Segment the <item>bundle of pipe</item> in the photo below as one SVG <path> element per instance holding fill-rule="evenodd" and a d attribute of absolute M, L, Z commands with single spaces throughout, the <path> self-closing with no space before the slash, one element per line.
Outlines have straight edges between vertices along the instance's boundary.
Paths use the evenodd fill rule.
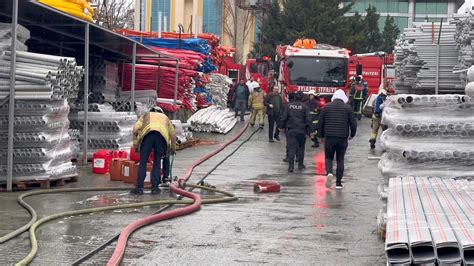
<path fill-rule="evenodd" d="M 93 112 L 89 113 L 89 119 L 88 123 L 89 133 L 89 137 L 87 145 L 89 150 L 88 157 L 92 156 L 93 153 L 101 149 L 118 150 L 129 150 L 132 143 L 132 133 L 134 124 L 137 120 L 137 116 L 135 113 L 125 112 L 106 111 L 104 112 Z M 84 114 L 82 111 L 70 116 L 72 127 L 79 129 L 83 129 L 84 125 Z M 84 145 L 83 136 L 79 136 L 79 141 L 81 145 Z"/>
<path fill-rule="evenodd" d="M 153 90 L 157 91 L 159 99 L 160 98 L 174 99 L 174 93 L 176 73 L 176 69 L 168 67 L 142 64 L 137 64 L 136 69 L 135 90 Z M 192 84 L 193 82 L 192 77 L 199 75 L 197 71 L 185 69 L 179 69 L 178 74 L 178 84 L 177 99 L 183 103 L 184 108 L 191 110 L 195 110 L 194 95 L 192 91 Z M 125 64 L 123 68 L 119 68 L 120 71 L 124 71 L 123 77 L 122 91 L 131 91 L 131 82 L 132 64 Z"/>
<path fill-rule="evenodd" d="M 454 14 L 452 23 L 456 25 L 456 29 L 455 38 L 457 46 L 456 46 L 459 52 L 458 57 L 458 63 L 453 70 L 459 70 L 461 85 L 466 85 L 466 72 L 461 70 L 467 69 L 473 65 L 474 61 L 474 49 L 472 41 L 474 38 L 474 16 L 471 10 L 469 13 L 461 14 Z"/>
<path fill-rule="evenodd" d="M 15 86 L 16 90 L 15 99 L 22 100 L 54 100 L 67 99 L 73 102 L 77 97 L 79 88 L 79 84 L 83 75 L 83 67 L 77 65 L 75 58 L 55 56 L 27 52 L 17 51 L 16 78 Z M 3 98 L 9 94 L 9 82 L 11 73 L 10 66 L 10 51 L 4 51 L 0 53 L 0 98 Z"/>
<path fill-rule="evenodd" d="M 229 87 L 231 83 L 232 85 L 232 80 L 227 76 L 217 73 L 212 73 L 211 75 L 210 73 L 209 83 L 207 83 L 205 87 L 207 88 L 211 95 L 213 100 L 214 104 L 215 105 L 219 107 L 226 107 L 227 105 L 227 95 L 229 91 Z"/>
<path fill-rule="evenodd" d="M 386 252 L 388 264 L 423 264 L 427 263 L 432 264 L 436 262 L 440 265 L 458 265 L 462 263 L 469 265 L 474 263 L 474 229 L 473 225 L 474 215 L 471 207 L 474 203 L 472 196 L 461 186 L 473 188 L 474 184 L 466 180 L 459 182 L 452 179 L 447 179 L 406 176 L 400 176 L 389 180 L 387 207 L 386 242 Z"/>
<path fill-rule="evenodd" d="M 116 63 L 106 61 L 102 59 L 95 59 L 90 67 L 89 74 L 89 84 L 90 88 L 89 101 L 93 103 L 98 103 L 111 102 L 115 101 L 116 97 L 118 81 L 118 64 Z"/>
<path fill-rule="evenodd" d="M 11 48 L 11 32 L 12 28 L 11 24 L 7 23 L 0 23 L 0 51 L 6 50 L 10 50 Z M 19 24 L 17 24 L 17 48 L 15 48 L 19 51 L 27 51 L 28 47 L 24 44 L 30 37 L 30 31 L 26 29 L 26 28 Z"/>
<path fill-rule="evenodd" d="M 395 64 L 396 76 L 395 84 L 397 92 L 405 93 L 428 94 L 435 92 L 436 72 L 437 66 L 439 66 L 438 92 L 443 93 L 461 93 L 465 87 L 460 83 L 458 74 L 453 73 L 453 69 L 458 63 L 458 53 L 454 39 L 455 25 L 443 24 L 441 31 L 439 49 L 440 49 L 439 63 L 437 60 L 437 44 L 440 27 L 440 23 L 415 23 L 413 28 L 406 28 L 396 43 L 395 50 L 396 60 Z"/>
<path fill-rule="evenodd" d="M 140 91 L 136 91 L 134 96 L 135 98 L 135 102 L 139 102 L 145 104 L 149 109 L 155 106 L 157 98 L 157 94 L 156 90 L 138 90 Z M 132 92 L 128 91 L 119 90 L 119 93 L 117 99 L 118 102 L 124 102 L 129 101 L 130 98 L 131 100 L 131 93 Z"/>
<path fill-rule="evenodd" d="M 68 116 L 69 110 L 69 106 L 67 100 L 62 100 L 48 101 L 28 101 L 20 100 L 15 102 L 15 115 L 14 128 L 15 126 L 13 155 L 14 159 L 14 171 L 13 180 L 17 181 L 28 180 L 51 179 L 65 178 L 78 175 L 75 168 L 71 163 L 72 155 L 70 139 L 68 132 L 69 124 Z M 8 135 L 8 112 L 1 112 L 0 117 L 0 156 L 0 180 L 6 181 L 6 166 Z M 5 110 L 9 107 L 4 105 L 0 107 L 1 110 Z"/>
<path fill-rule="evenodd" d="M 190 126 L 191 130 L 199 132 L 214 132 L 223 134 L 227 134 L 235 125 L 237 123 L 237 119 L 235 117 L 234 112 L 228 109 L 220 109 L 215 106 L 211 106 L 200 110 L 193 114 L 187 121 Z"/>
<path fill-rule="evenodd" d="M 171 120 L 172 123 L 175 129 L 175 132 L 177 136 L 177 144 L 183 144 L 185 143 L 193 138 L 193 135 L 191 131 L 189 130 L 190 126 L 190 125 L 186 123 L 184 124 L 179 120 Z"/>
<path fill-rule="evenodd" d="M 471 98 L 465 95 L 395 95 L 388 98 L 389 106 L 384 108 L 382 119 L 382 124 L 387 125 L 388 129 L 381 135 L 381 142 L 386 151 L 379 163 L 379 167 L 384 175 L 414 174 L 416 175 L 427 174 L 431 176 L 465 176 L 473 171 L 468 168 L 474 166 L 474 153 L 472 149 L 474 145 L 474 106 Z"/>

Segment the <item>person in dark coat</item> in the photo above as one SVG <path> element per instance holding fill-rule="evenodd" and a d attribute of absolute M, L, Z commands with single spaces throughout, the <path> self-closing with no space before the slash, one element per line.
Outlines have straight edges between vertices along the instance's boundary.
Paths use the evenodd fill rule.
<path fill-rule="evenodd" d="M 244 80 L 240 80 L 240 82 L 234 87 L 233 91 L 234 91 L 233 99 L 235 114 L 236 118 L 239 114 L 239 110 L 240 112 L 240 121 L 244 121 L 245 110 L 247 109 L 247 105 L 250 93 L 248 86 L 245 84 Z"/>
<path fill-rule="evenodd" d="M 309 131 L 309 125 L 310 121 L 308 109 L 302 101 L 304 98 L 304 94 L 298 92 L 295 96 L 295 101 L 288 103 L 287 107 L 284 109 L 280 119 L 280 130 L 286 130 L 288 151 L 289 165 L 288 171 L 293 173 L 294 169 L 295 156 L 297 157 L 298 167 L 299 171 L 307 167 L 304 164 L 304 157 L 306 137 Z"/>
<path fill-rule="evenodd" d="M 233 107 L 234 101 L 233 103 L 234 93 L 235 92 L 234 90 L 237 84 L 237 79 L 233 79 L 233 83 L 229 85 L 229 90 L 227 94 L 227 107 L 233 109 L 234 109 L 234 105 Z"/>
<path fill-rule="evenodd" d="M 288 94 L 288 102 L 284 104 L 281 112 L 280 115 L 281 117 L 281 113 L 283 113 L 288 106 L 289 103 L 293 102 L 296 94 L 292 92 Z M 283 162 L 289 162 L 289 154 L 288 141 L 287 141 L 286 146 L 286 154 L 284 160 L 283 158 Z M 285 135 L 286 141 L 287 139 L 288 140 L 287 131 L 286 129 L 285 131 Z M 278 126 L 281 130 L 282 127 L 280 125 L 280 121 L 278 121 Z"/>
<path fill-rule="evenodd" d="M 326 107 L 321 111 L 319 127 L 319 137 L 324 138 L 325 148 L 325 162 L 327 177 L 325 186 L 329 188 L 332 184 L 333 174 L 333 165 L 334 155 L 336 155 L 337 166 L 336 175 L 336 189 L 343 189 L 342 182 L 344 170 L 344 158 L 346 150 L 348 146 L 348 138 L 351 139 L 356 135 L 357 127 L 357 123 L 351 106 L 347 105 L 348 98 L 347 97 L 343 90 L 337 90 L 332 98 L 332 102 L 326 105 Z"/>
<path fill-rule="evenodd" d="M 280 141 L 278 126 L 274 125 L 279 123 L 280 114 L 283 106 L 282 99 L 281 95 L 279 94 L 278 87 L 273 87 L 273 91 L 266 96 L 264 103 L 266 107 L 266 113 L 268 118 L 269 128 L 268 134 L 269 138 L 269 142 L 274 142 L 274 139 Z"/>

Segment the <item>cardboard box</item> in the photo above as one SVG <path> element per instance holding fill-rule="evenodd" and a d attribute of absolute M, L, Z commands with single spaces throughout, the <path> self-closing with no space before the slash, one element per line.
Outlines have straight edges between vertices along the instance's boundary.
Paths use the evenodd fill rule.
<path fill-rule="evenodd" d="M 120 158 L 113 158 L 110 164 L 109 172 L 110 176 L 110 179 L 116 181 L 122 181 L 122 170 L 123 162 L 127 160 L 126 159 Z"/>
<path fill-rule="evenodd" d="M 135 162 L 130 160 L 126 160 L 122 162 L 121 173 L 122 180 L 126 183 L 135 184 L 137 177 L 138 165 L 139 164 Z"/>

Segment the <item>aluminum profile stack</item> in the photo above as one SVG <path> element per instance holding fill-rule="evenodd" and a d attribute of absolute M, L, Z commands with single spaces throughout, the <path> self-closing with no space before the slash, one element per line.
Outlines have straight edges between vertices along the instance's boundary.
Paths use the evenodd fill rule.
<path fill-rule="evenodd" d="M 101 112 L 89 112 L 88 116 L 89 118 L 89 123 L 88 152 L 88 157 L 91 158 L 94 152 L 102 149 L 113 150 L 129 150 L 132 144 L 132 133 L 134 124 L 137 120 L 137 116 L 135 113 L 127 112 L 115 112 L 110 105 L 108 110 Z M 84 125 L 84 113 L 81 111 L 74 115 L 69 116 L 73 127 L 82 130 Z M 79 140 L 82 148 L 84 138 L 81 134 Z"/>
<path fill-rule="evenodd" d="M 440 28 L 440 23 L 416 23 L 414 28 L 406 28 L 397 41 L 395 49 L 396 60 L 395 63 L 396 76 L 395 85 L 398 93 L 427 94 L 431 94 L 435 93 L 436 69 L 437 58 L 436 54 L 438 35 Z M 459 81 L 459 74 L 453 73 L 453 69 L 458 63 L 458 52 L 454 36 L 456 29 L 456 25 L 450 25 L 445 23 L 442 27 L 440 42 L 439 73 L 439 93 L 463 93 L 464 87 Z"/>
<path fill-rule="evenodd" d="M 474 49 L 472 40 L 474 39 L 474 16 L 471 12 L 466 14 L 455 14 L 453 22 L 456 26 L 455 38 L 457 45 L 457 50 L 459 51 L 458 58 L 458 65 L 453 70 L 461 70 L 459 73 L 460 77 L 461 85 L 466 85 L 466 71 L 461 71 L 467 69 L 474 64 Z"/>
<path fill-rule="evenodd" d="M 386 249 L 387 261 L 391 264 L 419 264 L 436 262 L 440 265 L 472 265 L 474 261 L 474 228 L 472 223 L 474 202 L 472 196 L 468 191 L 473 189 L 474 184 L 466 180 L 460 181 L 448 179 L 406 176 L 391 178 L 389 182 L 387 209 L 387 228 Z"/>
<path fill-rule="evenodd" d="M 11 46 L 11 31 L 12 27 L 11 24 L 5 23 L 0 23 L 0 51 L 9 50 L 10 50 Z M 24 27 L 18 24 L 17 27 L 17 51 L 27 51 L 27 47 L 25 43 L 30 37 L 30 32 Z"/>
<path fill-rule="evenodd" d="M 451 177 L 463 177 L 474 176 L 474 117 L 474 101 L 466 95 L 396 95 L 389 98 L 390 106 L 384 109 L 382 123 L 390 128 L 382 134 L 381 141 L 386 151 L 379 162 L 379 167 L 383 175 L 390 176 L 405 175 Z"/>
<path fill-rule="evenodd" d="M 90 72 L 89 83 L 91 87 L 91 92 L 89 96 L 89 101 L 92 103 L 97 103 L 101 104 L 105 102 L 114 102 L 116 98 L 116 94 L 118 82 L 118 67 L 117 63 L 109 62 L 100 59 L 96 59 L 90 67 Z"/>

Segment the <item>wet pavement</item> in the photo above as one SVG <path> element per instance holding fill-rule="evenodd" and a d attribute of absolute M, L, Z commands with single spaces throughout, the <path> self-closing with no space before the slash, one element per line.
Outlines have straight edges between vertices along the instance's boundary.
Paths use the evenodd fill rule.
<path fill-rule="evenodd" d="M 124 258 L 124 264 L 214 264 L 300 264 L 323 265 L 385 265 L 384 244 L 376 232 L 376 216 L 383 205 L 377 195 L 377 187 L 383 180 L 377 168 L 377 161 L 368 160 L 367 156 L 381 155 L 378 147 L 374 153 L 369 150 L 370 119 L 363 119 L 359 124 L 358 136 L 350 141 L 346 159 L 346 167 L 343 191 L 324 188 L 325 177 L 317 174 L 324 173 L 324 159 L 323 148 L 311 148 L 308 141 L 306 147 L 306 170 L 287 173 L 287 163 L 282 162 L 285 149 L 285 141 L 269 143 L 266 130 L 258 133 L 229 159 L 208 177 L 206 181 L 219 188 L 236 194 L 240 199 L 235 202 L 202 206 L 201 210 L 191 215 L 161 222 L 141 229 L 130 238 Z M 47 223 L 38 230 L 39 251 L 32 265 L 56 264 L 70 264 L 117 233 L 131 221 L 151 214 L 163 206 L 155 206 L 64 218 Z M 166 192 L 156 196 L 147 195 L 135 198 L 124 192 L 84 192 L 35 196 L 27 200 L 38 212 L 40 217 L 57 212 L 163 198 L 168 200 L 172 196 Z M 30 216 L 15 201 L 19 193 L 0 193 L 0 235 L 4 235 L 27 222 Z M 28 235 L 25 233 L 15 239 L 0 245 L 0 265 L 11 264 L 26 256 L 29 249 Z M 105 187 L 128 186 L 120 182 L 109 181 L 108 176 L 92 175 L 90 167 L 81 167 L 79 182 L 68 184 L 64 187 Z M 180 176 L 191 162 L 217 147 L 213 145 L 191 148 L 178 152 L 174 167 L 174 174 Z M 254 128 L 249 128 L 242 137 L 219 154 L 196 168 L 190 182 L 195 182 L 253 132 Z M 279 182 L 283 187 L 280 193 L 257 194 L 251 189 L 256 180 L 271 180 Z M 86 264 L 105 264 L 113 251 L 114 244 L 89 260 Z M 235 129 L 226 136 L 210 134 L 195 134 L 201 137 L 223 142 L 239 129 Z"/>

